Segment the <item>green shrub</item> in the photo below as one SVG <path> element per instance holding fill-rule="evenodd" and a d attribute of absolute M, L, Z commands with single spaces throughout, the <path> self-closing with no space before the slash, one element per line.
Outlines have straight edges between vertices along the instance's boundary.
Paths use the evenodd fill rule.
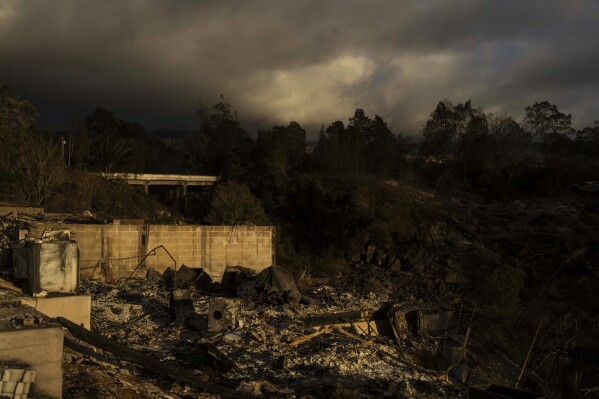
<path fill-rule="evenodd" d="M 269 225 L 270 223 L 261 203 L 250 191 L 247 185 L 229 182 L 217 186 L 212 197 L 209 211 L 205 219 L 209 223 L 215 225 Z"/>
<path fill-rule="evenodd" d="M 64 170 L 56 177 L 56 183 L 49 190 L 46 206 L 46 210 L 52 212 L 78 212 L 89 211 L 101 217 L 136 218 L 151 220 L 156 220 L 158 215 L 166 213 L 165 208 L 143 192 L 143 189 L 125 184 L 111 182 L 95 174 L 68 170 Z"/>

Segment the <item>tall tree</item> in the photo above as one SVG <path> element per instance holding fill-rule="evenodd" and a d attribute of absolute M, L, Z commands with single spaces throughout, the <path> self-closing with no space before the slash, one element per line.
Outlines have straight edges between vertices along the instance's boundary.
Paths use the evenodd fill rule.
<path fill-rule="evenodd" d="M 396 172 L 403 152 L 401 141 L 399 137 L 394 135 L 385 122 L 380 116 L 376 115 L 373 121 L 372 119 L 370 126 L 367 151 L 368 157 L 369 172 L 379 175 L 387 175 L 393 172 Z"/>
<path fill-rule="evenodd" d="M 226 178 L 239 178 L 247 174 L 252 165 L 250 156 L 254 143 L 237 119 L 236 112 L 232 111 L 230 103 L 221 95 L 220 101 L 210 107 L 199 103 L 196 112 L 200 127 L 199 131 L 193 139 L 195 147 L 190 149 L 190 153 L 198 154 L 197 168 L 216 174 L 220 174 Z"/>
<path fill-rule="evenodd" d="M 381 117 L 377 115 L 372 119 L 366 115 L 363 109 L 358 108 L 354 111 L 354 116 L 350 118 L 347 127 L 342 122 L 337 121 L 321 131 L 319 142 L 314 154 L 320 165 L 322 171 L 332 175 L 349 175 L 357 176 L 364 173 L 371 173 L 379 175 L 387 175 L 393 170 L 401 154 L 398 152 L 400 148 L 399 141 Z"/>
<path fill-rule="evenodd" d="M 353 161 L 351 153 L 356 151 L 349 151 L 345 148 L 351 146 L 348 138 L 345 133 L 346 131 L 344 123 L 340 121 L 335 121 L 325 129 L 323 125 L 319 134 L 319 141 L 314 151 L 314 156 L 316 159 L 321 171 L 333 175 L 342 175 L 347 174 L 351 167 L 358 167 Z"/>
<path fill-rule="evenodd" d="M 517 172 L 524 162 L 529 156 L 531 150 L 530 145 L 532 137 L 526 130 L 511 117 L 506 115 L 497 115 L 489 114 L 487 118 L 489 129 L 490 153 L 491 167 L 493 172 L 493 176 L 497 177 L 500 175 L 505 178 L 503 190 L 503 198 L 505 200 L 512 181 Z"/>
<path fill-rule="evenodd" d="M 424 157 L 430 156 L 438 159 L 442 159 L 453 154 L 456 134 L 456 117 L 453 104 L 447 99 L 439 102 L 422 129 L 422 133 L 424 140 L 421 146 L 418 158 L 419 161 Z"/>
<path fill-rule="evenodd" d="M 492 161 L 491 166 L 494 172 L 498 171 L 519 162 L 521 158 L 520 154 L 528 150 L 528 144 L 530 140 L 530 135 L 511 116 L 488 114 L 487 118 L 489 129 L 489 137 L 491 142 L 492 156 Z"/>
<path fill-rule="evenodd" d="M 595 121 L 593 127 L 586 127 L 576 133 L 576 141 L 578 149 L 578 152 L 588 158 L 593 159 L 597 162 L 599 162 L 599 121 Z"/>
<path fill-rule="evenodd" d="M 141 124 L 128 122 L 118 118 L 110 111 L 98 106 L 92 114 L 85 118 L 84 124 L 81 128 L 79 136 L 82 142 L 86 132 L 89 136 L 90 147 L 94 149 L 89 155 L 86 164 L 89 169 L 109 172 L 113 171 L 122 172 L 139 172 L 144 171 L 148 151 L 145 130 Z M 86 152 L 86 147 L 83 142 L 80 150 Z"/>
<path fill-rule="evenodd" d="M 546 164 L 551 155 L 550 152 L 553 142 L 564 139 L 561 136 L 567 135 L 572 133 L 571 121 L 572 117 L 570 114 L 565 114 L 559 111 L 556 105 L 546 101 L 536 102 L 531 106 L 525 108 L 525 115 L 523 121 L 523 125 L 533 138 L 541 142 L 543 149 Z"/>
<path fill-rule="evenodd" d="M 251 179 L 253 188 L 269 211 L 276 211 L 287 206 L 287 196 L 294 181 L 302 167 L 305 156 L 306 131 L 296 122 L 291 122 L 286 126 L 274 126 L 270 129 L 258 131 L 258 137 L 256 141 L 256 150 L 253 156 L 255 164 L 254 172 Z"/>
<path fill-rule="evenodd" d="M 454 106 L 448 99 L 438 103 L 422 130 L 422 134 L 425 139 L 421 147 L 418 160 L 422 160 L 425 156 L 432 157 L 438 162 L 443 162 L 448 160 L 457 162 L 461 165 L 463 177 L 465 181 L 468 170 L 472 170 L 482 163 L 481 155 L 486 152 L 488 129 L 487 118 L 480 108 L 473 108 L 470 100 Z"/>
<path fill-rule="evenodd" d="M 9 188 L 6 193 L 0 193 L 5 199 L 17 200 L 39 206 L 44 204 L 48 188 L 61 166 L 58 147 L 52 136 L 44 136 L 37 133 L 35 129 L 38 113 L 34 106 L 28 101 L 10 93 L 5 85 L 0 90 L 0 139 L 3 143 L 0 147 L 0 181 L 3 187 Z"/>
<path fill-rule="evenodd" d="M 268 130 L 259 130 L 256 142 L 258 155 L 270 174 L 279 178 L 284 178 L 289 179 L 288 173 L 290 169 L 298 166 L 302 160 L 305 152 L 306 131 L 296 122 L 292 122 L 286 126 L 274 126 Z"/>

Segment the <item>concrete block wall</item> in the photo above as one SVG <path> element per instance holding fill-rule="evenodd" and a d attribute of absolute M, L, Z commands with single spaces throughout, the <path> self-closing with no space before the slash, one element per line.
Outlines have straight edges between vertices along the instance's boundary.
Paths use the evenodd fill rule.
<path fill-rule="evenodd" d="M 178 265 L 184 264 L 190 267 L 201 267 L 215 279 L 220 279 L 226 266 L 240 265 L 259 271 L 273 264 L 273 228 L 269 226 L 194 226 L 150 225 L 148 233 L 148 251 L 162 244 L 177 261 Z M 158 250 L 155 257 L 148 257 L 147 265 L 157 270 L 162 270 L 173 263 L 164 251 Z"/>
<path fill-rule="evenodd" d="M 104 225 L 105 229 L 104 236 L 104 252 L 109 263 L 111 272 L 114 278 L 129 276 L 138 264 L 143 256 L 146 252 L 141 239 L 141 233 L 144 225 Z"/>
<path fill-rule="evenodd" d="M 273 264 L 273 248 L 274 228 L 270 226 L 239 226 L 161 225 L 95 225 L 73 224 L 44 224 L 31 227 L 29 238 L 39 238 L 45 228 L 70 228 L 73 239 L 77 241 L 80 253 L 80 266 L 82 278 L 101 278 L 106 277 L 117 278 L 129 275 L 139 263 L 147 252 L 161 245 L 167 250 L 176 261 L 178 266 L 184 264 L 190 267 L 201 267 L 215 279 L 220 279 L 227 265 L 240 265 L 259 271 Z M 164 249 L 157 249 L 155 254 L 147 257 L 139 272 L 144 273 L 150 267 L 162 273 L 167 267 L 173 267 L 173 262 Z M 104 270 L 109 270 L 109 276 L 105 276 Z"/>
<path fill-rule="evenodd" d="M 138 263 L 145 252 L 140 244 L 140 233 L 143 225 L 105 225 L 83 224 L 41 224 L 30 228 L 29 238 L 41 238 L 43 231 L 48 228 L 63 229 L 70 229 L 72 238 L 77 242 L 79 251 L 79 262 L 81 274 L 81 278 L 100 277 L 106 277 L 105 272 L 109 273 L 111 278 L 117 278 L 123 276 L 128 276 Z"/>

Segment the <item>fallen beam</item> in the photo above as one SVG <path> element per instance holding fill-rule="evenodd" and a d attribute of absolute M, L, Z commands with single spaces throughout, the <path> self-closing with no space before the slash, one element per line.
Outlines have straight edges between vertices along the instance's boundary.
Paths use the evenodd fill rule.
<path fill-rule="evenodd" d="M 8 290 L 15 292 L 21 293 L 22 291 L 22 289 L 15 286 L 11 283 L 8 281 L 7 281 L 0 277 L 0 288 Z"/>
<path fill-rule="evenodd" d="M 101 335 L 78 326 L 64 318 L 58 316 L 55 320 L 67 328 L 72 335 L 81 340 L 87 343 L 107 351 L 121 359 L 138 365 L 163 376 L 166 376 L 185 383 L 190 386 L 206 392 L 220 395 L 227 398 L 246 398 L 250 396 L 241 394 L 221 385 L 210 382 L 204 374 L 205 380 L 173 363 L 162 362 L 144 353 L 112 341 Z"/>
<path fill-rule="evenodd" d="M 294 347 L 299 345 L 302 343 L 312 339 L 322 334 L 329 332 L 331 330 L 330 329 L 326 327 L 324 328 L 319 330 L 315 332 L 300 338 L 296 340 L 289 344 L 290 347 Z"/>
<path fill-rule="evenodd" d="M 303 316 L 298 319 L 308 326 L 323 326 L 333 324 L 341 324 L 350 322 L 380 320 L 379 319 L 388 319 L 388 306 L 384 305 L 378 309 L 370 309 L 352 310 L 326 313 L 314 314 Z"/>

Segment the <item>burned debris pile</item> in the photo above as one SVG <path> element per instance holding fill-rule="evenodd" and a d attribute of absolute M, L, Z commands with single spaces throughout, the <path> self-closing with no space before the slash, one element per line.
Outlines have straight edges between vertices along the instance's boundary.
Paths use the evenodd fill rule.
<path fill-rule="evenodd" d="M 490 385 L 478 357 L 474 355 L 468 341 L 468 327 L 473 315 L 466 310 L 443 309 L 423 303 L 397 303 L 387 297 L 372 294 L 361 297 L 347 292 L 341 294 L 321 279 L 310 287 L 304 278 L 301 292 L 289 273 L 277 267 L 270 267 L 258 273 L 239 266 L 228 267 L 221 283 L 207 281 L 204 270 L 182 266 L 177 270 L 167 270 L 162 276 L 150 269 L 146 278 L 131 278 L 109 283 L 94 281 L 82 281 L 81 291 L 92 296 L 92 330 L 104 340 L 119 344 L 164 364 L 171 362 L 213 384 L 212 390 L 207 390 L 205 385 L 191 384 L 178 374 L 158 372 L 142 362 L 136 362 L 116 351 L 113 359 L 119 366 L 98 362 L 93 369 L 100 374 L 110 372 L 117 367 L 126 367 L 128 373 L 163 388 L 167 380 L 169 395 L 185 395 L 191 392 L 211 392 L 220 395 L 291 397 L 463 397 L 467 389 L 466 381 L 483 389 Z M 73 398 L 80 394 L 77 381 L 66 381 L 68 387 L 71 383 Z M 95 342 L 71 330 L 75 337 L 87 342 Z M 230 387 L 231 391 L 216 392 L 214 387 Z"/>
<path fill-rule="evenodd" d="M 26 238 L 22 230 L 38 222 L 35 217 L 7 217 L 3 222 L 9 267 L 3 267 L 0 283 L 1 335 L 22 343 L 21 334 L 39 334 L 35 341 L 54 346 L 52 362 L 62 372 L 58 389 L 65 398 L 110 397 L 153 398 L 230 397 L 394 398 L 560 397 L 559 389 L 575 393 L 581 372 L 588 386 L 593 382 L 596 358 L 592 338 L 598 331 L 593 321 L 596 241 L 593 215 L 583 217 L 569 206 L 546 211 L 552 204 L 512 204 L 513 209 L 494 209 L 460 200 L 434 211 L 418 233 L 424 237 L 398 248 L 366 242 L 361 255 L 347 260 L 347 265 L 335 277 L 313 277 L 309 268 L 296 275 L 279 266 L 252 269 L 241 265 L 224 267 L 221 274 L 167 260 L 156 269 L 140 263 L 118 276 L 98 273 L 79 282 L 79 263 L 67 254 L 78 238 L 66 229 L 47 230 L 38 238 Z M 2 367 L 35 377 L 28 387 L 33 391 L 52 379 L 29 358 L 16 365 L 1 357 Z M 503 331 L 498 321 L 512 316 L 515 308 L 520 318 L 509 319 L 515 331 Z M 524 278 L 545 288 L 520 293 Z M 551 263 L 547 254 L 555 249 L 563 264 Z M 24 376 L 6 389 L 25 388 Z M 572 309 L 563 311 L 565 294 Z M 48 270 L 60 270 L 58 281 Z M 515 389 L 516 380 L 527 392 Z M 135 235 L 146 230 L 124 230 Z"/>

